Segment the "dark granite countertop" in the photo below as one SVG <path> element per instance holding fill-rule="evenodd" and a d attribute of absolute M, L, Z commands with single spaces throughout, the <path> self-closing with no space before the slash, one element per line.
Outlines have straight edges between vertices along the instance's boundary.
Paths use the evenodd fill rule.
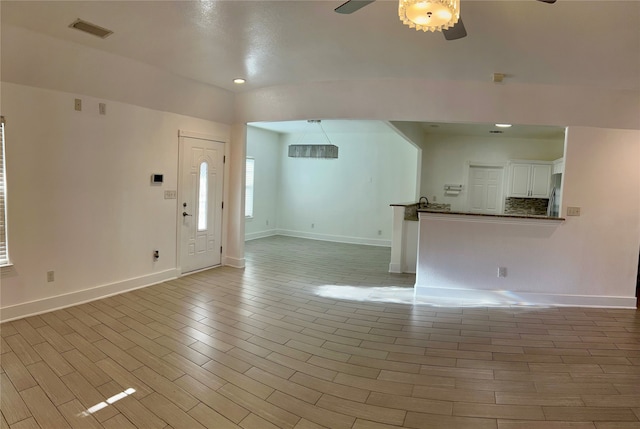
<path fill-rule="evenodd" d="M 430 203 L 425 207 L 424 205 L 414 202 L 410 203 L 400 203 L 390 204 L 390 206 L 395 207 L 404 207 L 404 220 L 409 221 L 418 221 L 418 210 L 428 210 L 432 212 L 445 212 L 450 210 L 450 204 L 442 204 Z"/>
<path fill-rule="evenodd" d="M 434 210 L 427 208 L 423 209 L 417 209 L 417 213 L 428 213 L 449 215 L 462 216 L 478 216 L 500 218 L 523 219 L 553 221 L 565 221 L 565 218 L 540 215 L 507 214 L 488 214 L 478 213 L 464 212 L 450 211 Z"/>
<path fill-rule="evenodd" d="M 406 207 L 419 204 L 416 202 L 408 202 L 404 203 L 394 203 L 390 204 L 391 207 L 395 206 Z"/>

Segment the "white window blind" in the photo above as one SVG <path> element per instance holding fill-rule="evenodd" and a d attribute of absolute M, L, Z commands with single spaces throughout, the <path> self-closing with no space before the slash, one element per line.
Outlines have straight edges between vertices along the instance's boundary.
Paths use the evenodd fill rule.
<path fill-rule="evenodd" d="M 245 217 L 253 217 L 254 188 L 254 170 L 255 160 L 252 158 L 246 158 L 246 174 L 245 197 Z"/>
<path fill-rule="evenodd" d="M 6 226 L 6 200 L 5 159 L 4 155 L 5 153 L 5 141 L 4 137 L 5 125 L 5 121 L 4 117 L 0 116 L 0 265 L 4 265 L 8 263 L 7 239 Z"/>

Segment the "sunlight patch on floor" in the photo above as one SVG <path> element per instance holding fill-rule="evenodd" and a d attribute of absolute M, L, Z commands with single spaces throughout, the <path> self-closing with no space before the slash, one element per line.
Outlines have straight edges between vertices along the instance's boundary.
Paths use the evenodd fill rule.
<path fill-rule="evenodd" d="M 415 305 L 426 305 L 438 307 L 490 307 L 494 308 L 511 307 L 528 307 L 545 308 L 549 306 L 527 302 L 522 296 L 510 291 L 476 291 L 447 289 L 438 289 L 436 294 L 415 296 L 414 287 L 384 286 L 360 286 L 338 285 L 324 285 L 317 287 L 314 293 L 318 296 L 325 298 L 363 302 L 393 303 Z"/>
<path fill-rule="evenodd" d="M 80 413 L 81 416 L 85 417 L 98 411 L 122 399 L 127 396 L 133 394 L 136 390 L 132 388 L 129 388 L 117 394 L 112 396 L 104 401 L 97 404 Z"/>

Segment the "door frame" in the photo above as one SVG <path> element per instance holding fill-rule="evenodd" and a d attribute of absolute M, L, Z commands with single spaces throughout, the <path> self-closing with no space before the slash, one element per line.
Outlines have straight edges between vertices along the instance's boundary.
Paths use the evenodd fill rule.
<path fill-rule="evenodd" d="M 477 167 L 484 168 L 499 168 L 502 172 L 502 195 L 499 196 L 499 207 L 500 213 L 504 213 L 504 202 L 506 195 L 508 162 L 493 162 L 467 161 L 465 166 L 463 181 L 464 185 L 463 193 L 466 194 L 464 199 L 465 211 L 468 211 L 470 206 L 470 198 L 469 183 L 471 175 L 470 174 L 471 168 Z"/>
<path fill-rule="evenodd" d="M 181 266 L 182 220 L 182 208 L 179 202 L 182 196 L 181 194 L 182 190 L 183 156 L 182 144 L 184 138 L 200 139 L 224 144 L 224 153 L 225 159 L 229 157 L 229 136 L 219 136 L 178 129 L 178 143 L 177 147 L 178 151 L 177 157 L 178 161 L 177 192 L 176 207 L 176 217 L 175 221 L 176 229 L 176 270 L 179 277 L 210 269 L 211 267 L 184 273 Z M 225 263 L 227 248 L 228 215 L 226 216 L 226 209 L 222 210 L 221 244 L 223 248 L 221 259 L 220 266 L 226 265 Z M 222 199 L 223 203 L 228 200 L 228 184 L 229 180 L 226 160 L 223 164 L 223 170 L 222 174 L 223 180 L 223 186 Z"/>

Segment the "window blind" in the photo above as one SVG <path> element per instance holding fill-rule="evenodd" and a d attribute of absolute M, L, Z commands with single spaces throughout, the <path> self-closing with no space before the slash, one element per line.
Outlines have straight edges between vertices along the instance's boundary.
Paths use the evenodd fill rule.
<path fill-rule="evenodd" d="M 255 160 L 251 158 L 246 158 L 246 173 L 245 196 L 245 217 L 253 217 L 254 186 L 254 168 Z"/>
<path fill-rule="evenodd" d="M 0 116 L 0 265 L 6 264 L 8 261 L 6 223 L 6 200 L 5 159 L 5 138 L 4 140 L 5 132 L 5 121 L 4 117 Z"/>

